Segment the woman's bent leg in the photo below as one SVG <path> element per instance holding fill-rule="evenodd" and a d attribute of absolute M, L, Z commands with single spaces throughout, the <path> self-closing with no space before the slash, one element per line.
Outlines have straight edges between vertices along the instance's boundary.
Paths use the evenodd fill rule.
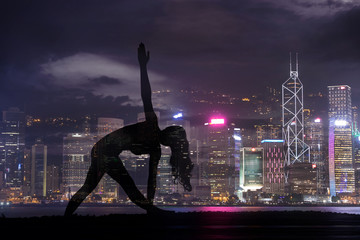
<path fill-rule="evenodd" d="M 100 171 L 97 167 L 92 164 L 88 172 L 87 177 L 84 184 L 76 193 L 71 199 L 68 204 L 65 212 L 65 216 L 69 216 L 72 215 L 85 198 L 94 190 L 104 174 L 104 173 Z"/>

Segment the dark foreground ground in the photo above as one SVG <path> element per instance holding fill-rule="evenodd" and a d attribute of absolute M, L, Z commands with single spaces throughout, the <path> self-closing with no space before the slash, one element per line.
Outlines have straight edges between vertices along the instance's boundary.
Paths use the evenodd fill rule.
<path fill-rule="evenodd" d="M 83 216 L 63 217 L 59 216 L 49 217 L 19 218 L 0 218 L 0 237 L 7 236 L 11 239 L 84 239 L 88 240 L 93 239 L 166 239 L 170 240 L 181 239 L 285 239 L 291 240 L 296 239 L 360 239 L 360 215 L 355 215 L 331 213 L 291 211 L 289 212 L 253 212 L 231 213 L 212 212 L 194 213 L 170 213 L 159 215 L 147 215 L 143 214 L 133 215 L 111 215 L 98 217 L 92 216 Z"/>

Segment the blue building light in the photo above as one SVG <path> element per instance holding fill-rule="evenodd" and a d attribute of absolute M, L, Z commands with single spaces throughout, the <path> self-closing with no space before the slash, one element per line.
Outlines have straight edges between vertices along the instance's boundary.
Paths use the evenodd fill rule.
<path fill-rule="evenodd" d="M 183 116 L 184 115 L 180 112 L 181 113 L 178 113 L 174 115 L 173 116 L 174 119 L 182 118 Z"/>
<path fill-rule="evenodd" d="M 276 139 L 265 139 L 267 140 L 262 140 L 261 143 L 284 143 L 284 140 Z"/>
<path fill-rule="evenodd" d="M 234 134 L 233 137 L 236 141 L 241 141 L 242 139 L 240 138 L 242 137 L 236 134 Z"/>

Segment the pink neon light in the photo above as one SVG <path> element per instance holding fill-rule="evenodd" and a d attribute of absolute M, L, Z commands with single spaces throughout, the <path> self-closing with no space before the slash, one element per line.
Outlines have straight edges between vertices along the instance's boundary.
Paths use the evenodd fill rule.
<path fill-rule="evenodd" d="M 213 125 L 221 125 L 225 124 L 225 119 L 219 119 L 221 118 L 217 119 L 219 118 L 214 118 L 210 120 L 210 124 Z"/>
<path fill-rule="evenodd" d="M 316 123 L 320 123 L 321 122 L 321 118 L 317 118 L 313 121 Z"/>

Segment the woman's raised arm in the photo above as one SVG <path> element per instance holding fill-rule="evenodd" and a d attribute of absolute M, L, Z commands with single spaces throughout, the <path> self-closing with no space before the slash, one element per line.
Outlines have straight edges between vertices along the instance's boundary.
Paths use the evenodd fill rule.
<path fill-rule="evenodd" d="M 152 101 L 151 97 L 152 93 L 150 84 L 147 71 L 147 64 L 149 60 L 150 56 L 150 54 L 148 50 L 146 53 L 145 45 L 141 42 L 138 48 L 138 59 L 140 67 L 141 87 L 141 95 L 143 103 L 145 115 L 145 117 L 147 121 L 152 120 L 156 117 L 155 113 L 153 109 Z"/>

